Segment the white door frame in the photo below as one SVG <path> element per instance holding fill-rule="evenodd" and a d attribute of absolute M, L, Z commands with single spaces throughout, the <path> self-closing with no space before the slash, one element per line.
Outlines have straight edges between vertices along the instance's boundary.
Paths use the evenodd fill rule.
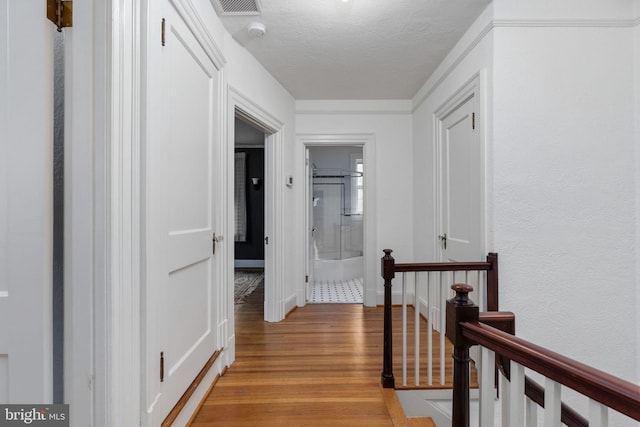
<path fill-rule="evenodd" d="M 482 180 L 480 184 L 481 191 L 480 198 L 480 214 L 481 232 L 480 245 L 481 251 L 486 252 L 486 231 L 487 227 L 486 218 L 486 193 L 487 189 L 486 182 L 485 137 L 484 112 L 486 112 L 484 94 L 481 88 L 486 86 L 486 73 L 482 70 L 475 74 L 451 96 L 435 111 L 433 116 L 434 124 L 434 143 L 435 197 L 434 210 L 436 219 L 435 223 L 434 236 L 441 235 L 443 228 L 443 220 L 442 209 L 444 197 L 442 189 L 443 178 L 442 151 L 442 127 L 443 121 L 446 117 L 469 99 L 473 98 L 474 105 L 476 130 L 474 134 L 479 145 L 480 176 Z M 434 238 L 434 252 L 440 261 L 445 261 L 439 238 Z"/>
<path fill-rule="evenodd" d="M 377 306 L 377 291 L 379 259 L 376 255 L 377 248 L 376 215 L 376 176 L 375 169 L 376 161 L 375 134 L 297 134 L 298 145 L 302 147 L 301 156 L 298 161 L 301 166 L 300 170 L 305 171 L 306 155 L 306 149 L 313 146 L 362 146 L 364 166 L 364 238 L 363 249 L 364 277 L 363 302 L 365 306 Z M 305 266 L 306 261 L 300 260 L 299 265 L 304 266 L 297 270 L 301 272 L 296 280 L 297 305 L 302 306 L 306 305 Z M 300 187 L 300 191 L 296 192 L 298 199 L 296 206 L 303 208 L 302 213 L 307 211 L 306 188 L 309 184 L 307 175 L 303 173 L 305 177 L 305 185 Z M 308 245 L 307 218 L 305 218 L 302 225 L 304 228 L 297 234 L 301 240 L 298 247 L 304 248 Z M 306 256 L 307 250 L 300 251 L 300 256 Z"/>
<path fill-rule="evenodd" d="M 118 203 L 124 199 L 112 200 L 109 193 L 127 172 L 111 170 L 120 159 L 113 157 L 111 138 L 124 140 L 134 135 L 122 135 L 127 126 L 111 119 L 132 105 L 115 93 L 116 80 L 134 75 L 133 64 L 125 64 L 117 71 L 110 59 L 125 58 L 125 53 L 117 54 L 118 39 L 123 41 L 122 50 L 135 51 L 134 33 L 120 34 L 120 24 L 129 29 L 136 28 L 131 17 L 125 19 L 129 8 L 135 9 L 140 1 L 110 0 L 90 0 L 74 4 L 73 27 L 64 29 L 65 44 L 65 143 L 64 294 L 64 387 L 65 403 L 70 403 L 70 417 L 76 425 L 124 425 L 139 420 L 139 407 L 135 390 L 122 387 L 127 393 L 113 392 L 125 379 L 136 385 L 139 376 L 128 378 L 131 372 L 118 370 L 112 361 L 116 358 L 133 359 L 134 372 L 138 364 L 135 346 L 122 345 L 125 341 L 108 321 L 113 319 L 132 327 L 131 333 L 135 333 L 137 322 L 128 323 L 129 312 L 120 305 L 128 296 L 124 295 L 117 301 L 112 301 L 113 295 L 121 291 L 135 294 L 135 287 L 129 288 L 120 273 L 126 274 L 126 269 L 118 261 L 126 262 L 131 252 L 122 253 L 116 262 L 110 252 L 126 245 L 125 240 L 112 240 L 113 220 L 118 213 L 124 218 L 129 207 Z M 130 405 L 131 418 L 119 418 L 115 413 Z M 127 238 L 124 229 L 118 237 Z M 127 304 L 135 304 L 136 300 L 128 300 Z"/>
<path fill-rule="evenodd" d="M 225 283 L 233 285 L 234 241 L 234 202 L 233 198 L 234 170 L 235 122 L 236 110 L 240 111 L 244 118 L 249 120 L 265 133 L 265 234 L 269 239 L 269 243 L 265 247 L 265 286 L 264 321 L 277 322 L 283 320 L 286 314 L 284 294 L 284 262 L 285 258 L 284 235 L 284 192 L 285 182 L 283 169 L 284 157 L 283 147 L 284 139 L 284 123 L 230 85 L 228 90 L 227 117 L 227 142 L 225 146 L 227 162 L 227 181 L 226 192 L 227 208 L 226 249 L 229 256 L 224 268 L 228 279 Z M 226 297 L 228 313 L 233 314 L 233 292 L 230 288 L 230 295 Z M 231 336 L 235 338 L 234 324 L 230 324 Z M 229 314 L 228 319 L 234 318 Z"/>

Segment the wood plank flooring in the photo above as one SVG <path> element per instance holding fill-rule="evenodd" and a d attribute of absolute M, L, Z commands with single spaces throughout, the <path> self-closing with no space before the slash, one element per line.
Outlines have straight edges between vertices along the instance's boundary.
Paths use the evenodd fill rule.
<path fill-rule="evenodd" d="M 263 290 L 259 289 L 242 305 L 236 306 L 236 361 L 218 381 L 192 421 L 192 426 L 382 426 L 404 425 L 393 422 L 379 381 L 382 368 L 383 312 L 382 307 L 365 307 L 359 304 L 311 304 L 293 311 L 284 322 L 268 323 L 263 321 Z"/>

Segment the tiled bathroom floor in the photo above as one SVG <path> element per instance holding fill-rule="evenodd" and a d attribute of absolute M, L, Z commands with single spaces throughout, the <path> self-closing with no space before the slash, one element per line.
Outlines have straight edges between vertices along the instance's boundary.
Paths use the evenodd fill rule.
<path fill-rule="evenodd" d="M 307 303 L 363 303 L 363 279 L 359 277 L 357 278 L 342 281 L 334 280 L 314 281 L 311 286 L 311 296 Z"/>

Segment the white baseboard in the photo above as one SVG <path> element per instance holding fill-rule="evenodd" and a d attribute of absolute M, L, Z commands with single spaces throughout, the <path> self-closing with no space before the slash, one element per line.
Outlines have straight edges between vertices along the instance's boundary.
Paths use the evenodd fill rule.
<path fill-rule="evenodd" d="M 203 399 L 205 399 L 210 388 L 217 376 L 221 374 L 225 366 L 224 360 L 226 359 L 225 350 L 223 350 L 204 377 L 174 421 L 172 425 L 177 426 L 186 426 L 193 415 L 198 408 Z"/>
<path fill-rule="evenodd" d="M 296 294 L 289 296 L 285 301 L 285 315 L 295 308 L 297 307 L 297 298 Z"/>

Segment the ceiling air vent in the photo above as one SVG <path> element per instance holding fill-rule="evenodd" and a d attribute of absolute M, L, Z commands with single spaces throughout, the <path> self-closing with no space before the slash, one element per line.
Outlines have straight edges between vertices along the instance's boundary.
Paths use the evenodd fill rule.
<path fill-rule="evenodd" d="M 219 16 L 258 15 L 262 14 L 260 0 L 214 0 L 213 3 Z"/>

